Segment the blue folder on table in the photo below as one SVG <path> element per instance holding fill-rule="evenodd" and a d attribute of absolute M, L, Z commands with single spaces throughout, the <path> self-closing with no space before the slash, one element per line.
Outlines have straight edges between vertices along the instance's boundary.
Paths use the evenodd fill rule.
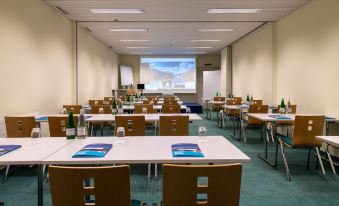
<path fill-rule="evenodd" d="M 292 119 L 290 117 L 282 115 L 269 115 L 269 117 L 280 120 L 287 120 Z"/>
<path fill-rule="evenodd" d="M 43 117 L 36 118 L 36 121 L 48 121 L 48 116 L 41 116 Z"/>
<path fill-rule="evenodd" d="M 87 145 L 71 157 L 76 158 L 97 158 L 104 157 L 112 147 L 112 144 L 103 144 L 100 143 L 96 144 L 91 144 Z"/>
<path fill-rule="evenodd" d="M 173 157 L 204 157 L 204 155 L 201 151 L 198 145 L 199 144 L 187 143 L 181 143 L 177 144 L 174 144 L 170 147 L 172 147 L 172 153 Z"/>
<path fill-rule="evenodd" d="M 325 116 L 325 119 L 328 120 L 335 120 L 336 118 L 335 117 Z"/>
<path fill-rule="evenodd" d="M 21 147 L 21 145 L 0 145 L 0 156 L 4 155 Z"/>

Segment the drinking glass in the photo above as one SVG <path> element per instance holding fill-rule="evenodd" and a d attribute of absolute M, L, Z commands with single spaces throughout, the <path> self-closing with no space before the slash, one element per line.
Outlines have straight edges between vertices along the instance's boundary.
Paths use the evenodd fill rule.
<path fill-rule="evenodd" d="M 40 128 L 33 128 L 31 132 L 31 140 L 36 143 L 39 143 L 40 141 L 41 135 Z"/>
<path fill-rule="evenodd" d="M 124 141 L 123 138 L 125 135 L 125 131 L 124 127 L 118 127 L 117 130 L 117 135 L 116 133 L 117 139 L 115 142 L 117 144 L 122 144 L 126 142 Z"/>
<path fill-rule="evenodd" d="M 207 136 L 207 131 L 206 127 L 202 126 L 201 125 L 198 129 L 198 134 L 199 138 L 198 143 L 205 143 L 209 142 L 205 139 L 203 138 Z"/>

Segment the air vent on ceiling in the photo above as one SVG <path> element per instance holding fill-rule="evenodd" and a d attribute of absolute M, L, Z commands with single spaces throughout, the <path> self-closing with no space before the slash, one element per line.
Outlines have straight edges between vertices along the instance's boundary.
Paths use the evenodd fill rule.
<path fill-rule="evenodd" d="M 65 15 L 68 15 L 69 13 L 60 7 L 58 6 L 57 5 L 56 9 Z"/>

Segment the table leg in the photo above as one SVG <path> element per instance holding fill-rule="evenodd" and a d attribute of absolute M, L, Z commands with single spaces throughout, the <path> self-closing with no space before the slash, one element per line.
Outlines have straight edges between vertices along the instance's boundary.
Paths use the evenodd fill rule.
<path fill-rule="evenodd" d="M 235 110 L 232 110 L 233 120 L 232 119 L 233 129 L 233 134 L 231 135 L 229 135 L 235 139 L 235 140 L 240 141 L 241 137 L 242 136 L 236 137 L 236 132 L 235 117 Z"/>
<path fill-rule="evenodd" d="M 43 206 L 43 165 L 37 165 L 38 181 L 38 206 Z"/>
<path fill-rule="evenodd" d="M 278 154 L 277 150 L 278 150 L 276 146 L 276 149 L 275 162 L 270 161 L 268 158 L 268 135 L 267 137 L 266 135 L 265 141 L 265 147 L 264 156 L 260 154 L 258 154 L 258 157 L 263 160 L 268 164 L 273 167 L 276 168 L 277 164 L 277 152 Z M 264 122 L 265 130 L 266 134 L 267 135 L 267 126 L 268 122 Z"/>
<path fill-rule="evenodd" d="M 328 146 L 329 146 L 325 141 L 325 149 L 329 160 L 330 164 L 334 177 L 337 182 L 338 180 L 338 179 L 335 168 L 333 164 L 332 157 L 331 159 L 331 154 L 329 152 Z"/>

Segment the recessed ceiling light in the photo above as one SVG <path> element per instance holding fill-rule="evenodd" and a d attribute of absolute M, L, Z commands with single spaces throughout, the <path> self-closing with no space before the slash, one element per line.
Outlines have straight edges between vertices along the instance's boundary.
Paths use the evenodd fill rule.
<path fill-rule="evenodd" d="M 253 13 L 259 13 L 263 11 L 263 9 L 257 9 L 253 8 L 255 9 L 209 9 L 208 8 L 207 13 L 218 14 L 242 14 L 246 13 L 244 14 Z"/>
<path fill-rule="evenodd" d="M 142 9 L 90 9 L 91 12 L 97 14 L 140 14 L 144 13 L 144 10 Z"/>
<path fill-rule="evenodd" d="M 206 54 L 208 52 L 204 52 L 198 51 L 200 52 L 183 52 L 186 54 Z"/>
<path fill-rule="evenodd" d="M 124 29 L 120 28 L 121 29 L 110 29 L 110 31 L 115 32 L 149 32 L 149 29 L 127 29 L 129 28 Z"/>
<path fill-rule="evenodd" d="M 189 41 L 196 42 L 219 42 L 223 40 L 191 40 Z"/>
<path fill-rule="evenodd" d="M 187 47 L 185 48 L 192 49 L 210 49 L 214 47 Z"/>
<path fill-rule="evenodd" d="M 125 47 L 128 49 L 147 49 L 152 47 Z"/>
<path fill-rule="evenodd" d="M 149 42 L 149 40 L 120 40 L 118 41 L 125 42 Z"/>
<path fill-rule="evenodd" d="M 235 30 L 233 29 L 219 28 L 213 28 L 215 29 L 210 28 L 212 29 L 207 28 L 205 29 L 197 29 L 198 32 L 230 32 Z"/>

